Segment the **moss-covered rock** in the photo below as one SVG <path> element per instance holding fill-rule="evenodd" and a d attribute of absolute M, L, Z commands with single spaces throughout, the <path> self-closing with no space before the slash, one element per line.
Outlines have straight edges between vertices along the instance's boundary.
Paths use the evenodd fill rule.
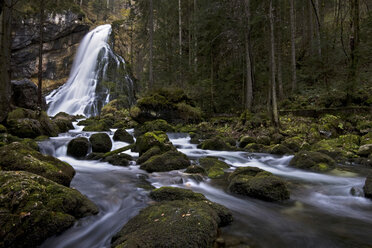
<path fill-rule="evenodd" d="M 165 153 L 157 146 L 153 146 L 155 147 L 152 147 L 140 156 L 137 160 L 137 164 L 141 164 L 145 162 L 153 156 L 163 154 L 161 153 Z"/>
<path fill-rule="evenodd" d="M 228 187 L 231 192 L 242 195 L 248 196 L 259 199 L 267 201 L 281 201 L 286 200 L 290 198 L 290 193 L 286 185 L 285 181 L 277 177 L 270 173 L 255 167 L 240 167 L 235 170 L 229 177 L 230 183 Z"/>
<path fill-rule="evenodd" d="M 140 169 L 146 170 L 148 172 L 161 172 L 175 170 L 183 169 L 187 168 L 190 164 L 190 162 L 186 155 L 180 152 L 172 150 L 162 154 L 154 156 L 149 159 L 140 166 Z"/>
<path fill-rule="evenodd" d="M 160 131 L 155 131 L 153 132 L 148 132 L 141 136 L 137 138 L 135 146 L 135 150 L 138 152 L 140 156 L 151 148 L 155 146 L 158 146 L 162 151 L 165 150 L 170 150 L 170 146 L 172 146 L 167 135 L 164 132 Z"/>
<path fill-rule="evenodd" d="M 69 186 L 72 179 L 75 173 L 75 171 L 70 165 L 55 158 L 51 156 L 44 155 L 24 144 L 15 142 L 0 148 L 0 169 L 4 171 L 27 171 L 36 174 L 40 175 L 53 181 L 61 184 L 67 186 Z"/>
<path fill-rule="evenodd" d="M 305 169 L 315 171 L 327 171 L 335 167 L 336 164 L 334 160 L 329 156 L 325 154 L 318 152 L 304 151 L 300 151 L 300 152 L 296 154 L 292 160 L 291 160 L 289 165 L 300 169 Z"/>
<path fill-rule="evenodd" d="M 31 173 L 19 171 L 0 171 L 0 227 L 0 247 L 37 247 L 49 237 L 60 233 L 70 227 L 77 219 L 97 213 L 98 209 L 94 204 L 76 190 L 68 188 L 49 180 Z"/>
<path fill-rule="evenodd" d="M 90 142 L 92 146 L 92 151 L 95 152 L 101 153 L 105 153 L 110 151 L 112 147 L 112 143 L 110 138 L 108 134 L 104 133 L 95 133 L 97 134 L 92 134 L 89 139 Z"/>
<path fill-rule="evenodd" d="M 356 135 L 350 134 L 346 134 L 348 135 L 342 135 L 337 138 L 333 139 L 329 139 L 327 140 L 325 139 L 318 142 L 312 146 L 312 151 L 316 151 L 328 154 L 329 155 L 336 158 L 340 161 L 343 161 L 350 158 L 355 158 L 359 148 L 360 141 L 360 137 Z"/>
<path fill-rule="evenodd" d="M 266 146 L 270 145 L 270 138 L 268 136 L 262 135 L 260 136 L 258 136 L 256 140 L 257 145 L 258 144 L 261 144 Z"/>
<path fill-rule="evenodd" d="M 319 119 L 319 123 L 318 130 L 319 130 L 321 134 L 325 135 L 327 137 L 336 137 L 339 135 L 337 134 L 342 134 L 344 123 L 340 117 L 338 116 L 327 114 L 325 115 Z"/>
<path fill-rule="evenodd" d="M 6 133 L 7 131 L 6 127 L 0 124 L 0 133 Z"/>
<path fill-rule="evenodd" d="M 123 228 L 113 239 L 112 247 L 118 248 L 127 247 L 141 247 L 145 248 L 154 247 L 212 247 L 217 237 L 218 232 L 218 228 L 229 224 L 232 220 L 232 215 L 227 209 L 220 205 L 208 201 L 204 196 L 185 189 L 174 189 L 167 187 L 154 190 L 150 195 L 160 202 L 148 207 L 143 210 L 135 217 L 128 222 Z"/>
<path fill-rule="evenodd" d="M 291 137 L 286 139 L 282 142 L 282 146 L 283 145 L 287 147 L 291 150 L 295 152 L 298 152 L 301 148 L 304 142 L 304 139 L 300 137 L 296 136 L 295 137 Z"/>
<path fill-rule="evenodd" d="M 286 146 L 282 144 L 276 144 L 278 145 L 274 145 L 271 149 L 270 153 L 273 154 L 279 155 L 292 154 L 294 153 L 294 151 L 290 149 Z"/>
<path fill-rule="evenodd" d="M 45 112 L 39 112 L 28 109 L 18 108 L 8 113 L 7 124 L 10 133 L 19 137 L 24 138 L 35 138 L 41 135 L 53 136 L 57 136 L 59 132 L 58 126 L 52 123 L 50 119 Z"/>
<path fill-rule="evenodd" d="M 65 113 L 61 112 L 62 113 L 58 113 L 54 118 L 53 116 L 52 122 L 56 124 L 57 125 L 60 132 L 66 132 L 71 129 L 74 129 L 72 122 L 76 120 L 74 116 L 71 116 Z"/>
<path fill-rule="evenodd" d="M 78 124 L 80 126 L 85 126 L 83 129 L 83 131 L 89 131 L 94 132 L 92 131 L 99 132 L 110 131 L 110 127 L 114 124 L 113 123 L 111 120 L 107 119 L 100 119 L 97 117 L 93 117 L 88 119 L 80 121 Z"/>
<path fill-rule="evenodd" d="M 195 165 L 190 165 L 190 166 L 186 168 L 185 173 L 192 174 L 205 174 L 206 172 L 206 171 L 203 167 Z"/>
<path fill-rule="evenodd" d="M 242 148 L 243 148 L 248 144 L 252 143 L 256 143 L 256 138 L 249 136 L 242 136 L 240 139 L 239 147 Z"/>
<path fill-rule="evenodd" d="M 371 153 L 372 155 L 372 144 L 368 144 L 360 146 L 358 152 L 356 153 L 360 156 L 368 157 Z"/>
<path fill-rule="evenodd" d="M 215 179 L 220 178 L 225 174 L 225 170 L 230 168 L 230 166 L 217 158 L 211 157 L 200 158 L 199 161 L 200 165 L 205 169 L 209 178 Z"/>
<path fill-rule="evenodd" d="M 146 122 L 141 125 L 139 125 L 135 128 L 135 132 L 134 132 L 136 137 L 146 133 L 148 132 L 157 131 L 170 132 L 174 132 L 175 130 L 175 128 L 169 124 L 168 123 L 167 121 L 160 119 L 156 119 L 158 120 L 150 121 Z"/>
<path fill-rule="evenodd" d="M 79 137 L 74 139 L 73 139 L 68 143 L 67 150 L 67 154 L 73 157 L 80 158 L 86 156 L 88 152 L 90 145 L 89 141 L 87 138 L 83 137 Z"/>
<path fill-rule="evenodd" d="M 226 140 L 221 137 L 217 137 L 219 136 L 213 138 L 205 140 L 200 144 L 197 147 L 201 149 L 208 150 L 215 150 L 224 151 L 222 150 L 229 151 L 236 150 L 236 148 L 227 143 Z"/>
<path fill-rule="evenodd" d="M 369 133 L 361 137 L 360 141 L 360 145 L 372 144 L 372 132 L 369 132 Z"/>
<path fill-rule="evenodd" d="M 244 148 L 244 150 L 250 152 L 265 153 L 269 151 L 269 149 L 265 146 L 261 144 L 252 143 L 247 145 Z"/>
<path fill-rule="evenodd" d="M 124 166 L 128 166 L 130 161 L 134 159 L 129 155 L 124 153 L 119 153 L 121 154 L 116 154 L 109 156 L 106 157 L 102 160 L 105 162 L 107 162 L 113 165 Z"/>
<path fill-rule="evenodd" d="M 370 176 L 367 176 L 364 187 L 363 188 L 363 192 L 364 190 L 365 197 L 372 199 L 372 174 L 368 175 Z"/>
<path fill-rule="evenodd" d="M 132 144 L 134 141 L 133 136 L 127 132 L 124 128 L 120 128 L 114 133 L 113 140 L 116 141 L 120 141 Z"/>

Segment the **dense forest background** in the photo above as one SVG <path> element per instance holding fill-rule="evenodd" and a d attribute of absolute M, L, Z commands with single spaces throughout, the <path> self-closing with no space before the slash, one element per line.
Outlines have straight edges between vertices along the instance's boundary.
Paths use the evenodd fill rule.
<path fill-rule="evenodd" d="M 128 0 L 69 0 L 47 1 L 43 0 L 23 1 L 10 0 L 3 2 L 12 10 L 14 19 L 28 17 L 39 18 L 48 13 L 58 13 L 70 10 L 82 14 L 84 22 L 92 27 L 105 23 L 113 23 L 115 50 L 126 59 L 138 85 L 139 96 L 149 90 L 164 87 L 179 87 L 184 89 L 206 113 L 235 113 L 247 109 L 254 112 L 259 112 L 266 109 L 293 109 L 335 107 L 343 107 L 349 105 L 372 105 L 371 92 L 372 35 L 372 2 L 365 0 L 333 1 L 315 0 L 283 0 L 279 1 L 227 0 L 132 1 Z"/>

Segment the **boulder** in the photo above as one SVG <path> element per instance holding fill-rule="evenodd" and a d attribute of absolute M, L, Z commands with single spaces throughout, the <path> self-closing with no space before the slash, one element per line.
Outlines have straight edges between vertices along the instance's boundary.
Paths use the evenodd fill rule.
<path fill-rule="evenodd" d="M 218 136 L 213 138 L 205 140 L 200 144 L 197 147 L 204 150 L 210 150 L 227 151 L 236 150 L 236 148 L 232 146 L 228 143 L 222 137 L 218 137 Z"/>
<path fill-rule="evenodd" d="M 156 119 L 158 120 L 150 121 L 146 122 L 139 126 L 135 127 L 135 132 L 134 132 L 136 137 L 146 133 L 147 132 L 157 131 L 170 132 L 174 132 L 175 130 L 175 128 L 169 124 L 168 123 L 167 121 L 160 119 Z"/>
<path fill-rule="evenodd" d="M 300 152 L 296 154 L 292 160 L 291 160 L 289 165 L 300 169 L 305 169 L 315 171 L 327 171 L 335 167 L 336 163 L 332 158 L 325 154 L 318 152 L 304 151 L 300 151 Z"/>
<path fill-rule="evenodd" d="M 72 140 L 68 143 L 67 150 L 67 154 L 71 156 L 76 158 L 80 158 L 86 156 L 89 150 L 90 144 L 88 139 L 84 137 L 79 137 Z"/>
<path fill-rule="evenodd" d="M 66 113 L 62 112 L 60 112 L 52 118 L 52 120 L 58 127 L 60 132 L 66 132 L 71 129 L 74 129 L 72 122 L 77 120 L 75 116 L 71 116 Z"/>
<path fill-rule="evenodd" d="M 267 145 L 265 146 L 270 145 L 270 137 L 262 135 L 263 136 L 258 136 L 256 140 L 256 143 L 259 144 L 265 145 Z"/>
<path fill-rule="evenodd" d="M 155 146 L 151 148 L 141 155 L 137 160 L 137 164 L 142 164 L 152 157 L 152 156 L 159 155 L 163 153 L 165 153 L 157 146 Z"/>
<path fill-rule="evenodd" d="M 213 247 L 218 234 L 218 228 L 230 224 L 232 220 L 232 215 L 225 207 L 209 201 L 201 194 L 194 193 L 190 190 L 178 189 L 174 189 L 167 187 L 154 190 L 150 195 L 160 202 L 143 209 L 137 216 L 130 220 L 116 236 L 112 240 L 112 247 L 118 248 L 121 247 L 141 247 L 145 248 L 158 247 Z"/>
<path fill-rule="evenodd" d="M 63 186 L 45 178 L 28 172 L 18 171 L 0 171 L 0 227 L 0 247 L 37 247 L 43 243 L 47 238 L 60 233 L 72 226 L 77 219 L 98 213 L 98 208 L 89 200 L 83 195 L 76 190 Z"/>
<path fill-rule="evenodd" d="M 26 171 L 40 175 L 62 185 L 69 186 L 72 179 L 75 173 L 75 171 L 70 165 L 55 158 L 51 156 L 44 155 L 37 151 L 22 143 L 15 142 L 0 148 L 0 169 L 3 171 Z"/>
<path fill-rule="evenodd" d="M 112 147 L 112 143 L 110 137 L 105 133 L 99 133 L 95 134 L 92 134 L 89 139 L 90 142 L 92 146 L 92 151 L 95 152 L 101 153 L 105 153 L 110 151 Z"/>
<path fill-rule="evenodd" d="M 270 152 L 271 154 L 282 155 L 288 154 L 292 154 L 295 152 L 284 145 L 280 144 L 276 144 L 278 145 L 273 146 Z"/>
<path fill-rule="evenodd" d="M 183 169 L 187 168 L 190 164 L 190 162 L 186 155 L 180 152 L 171 150 L 163 154 L 154 156 L 149 159 L 140 166 L 140 169 L 145 170 L 148 172 L 161 172 L 175 170 Z"/>
<path fill-rule="evenodd" d="M 115 141 L 120 141 L 132 144 L 134 141 L 133 136 L 127 132 L 124 128 L 120 128 L 122 129 L 118 129 L 114 134 L 113 139 Z"/>
<path fill-rule="evenodd" d="M 204 168 L 200 166 L 194 165 L 190 165 L 190 166 L 186 168 L 185 173 L 192 174 L 205 174 L 206 172 Z"/>
<path fill-rule="evenodd" d="M 107 162 L 113 165 L 124 166 L 128 166 L 130 161 L 134 159 L 129 155 L 124 153 L 119 153 L 121 154 L 116 154 L 109 156 L 106 157 L 102 160 L 105 162 Z"/>
<path fill-rule="evenodd" d="M 366 198 L 368 198 L 372 199 L 372 174 L 368 175 L 370 176 L 367 176 L 364 187 L 363 188 L 364 194 Z"/>
<path fill-rule="evenodd" d="M 367 145 L 363 145 L 359 147 L 357 154 L 360 156 L 368 157 L 371 153 L 372 155 L 372 144 L 365 144 Z"/>
<path fill-rule="evenodd" d="M 11 102 L 16 106 L 28 109 L 36 110 L 40 107 L 38 104 L 38 98 L 37 87 L 31 80 L 27 79 L 23 79 L 18 81 L 12 80 L 11 83 L 11 87 L 12 91 Z M 44 109 L 46 105 L 44 97 L 43 96 L 42 102 L 43 100 L 42 106 Z"/>
<path fill-rule="evenodd" d="M 256 198 L 262 200 L 274 202 L 275 201 L 281 201 L 286 200 L 290 198 L 290 193 L 288 189 L 284 180 L 256 167 L 240 167 L 235 170 L 229 177 L 230 183 L 228 187 L 230 191 L 237 194 L 251 197 Z"/>
<path fill-rule="evenodd" d="M 78 123 L 77 125 L 81 126 L 85 126 L 83 129 L 83 131 L 92 132 L 101 132 L 110 131 L 110 128 L 113 123 L 111 123 L 111 121 L 107 119 L 99 119 L 96 117 L 91 117 L 93 118 L 86 119 L 79 122 Z"/>
<path fill-rule="evenodd" d="M 251 143 L 256 143 L 256 138 L 249 136 L 244 136 L 240 138 L 240 139 L 239 147 L 241 148 L 243 148 L 247 145 Z"/>
<path fill-rule="evenodd" d="M 211 157 L 207 157 L 205 158 L 200 158 L 199 161 L 200 165 L 205 169 L 209 178 L 215 179 L 220 178 L 226 173 L 223 171 L 230 168 L 230 166 L 224 162 L 219 160 L 218 158 Z"/>
<path fill-rule="evenodd" d="M 163 132 L 161 131 L 156 131 L 152 132 L 148 132 L 141 136 L 137 138 L 135 146 L 135 151 L 139 152 L 139 156 L 140 156 L 151 148 L 155 146 L 158 146 L 162 151 L 167 150 L 165 151 L 170 150 L 170 147 L 173 147 L 169 140 L 168 136 Z"/>

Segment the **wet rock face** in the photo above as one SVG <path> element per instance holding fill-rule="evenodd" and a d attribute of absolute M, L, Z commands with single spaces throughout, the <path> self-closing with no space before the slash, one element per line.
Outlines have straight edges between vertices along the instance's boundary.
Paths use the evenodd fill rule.
<path fill-rule="evenodd" d="M 86 33 L 89 31 L 89 26 L 81 22 L 82 16 L 69 11 L 61 14 L 49 14 L 45 23 L 44 33 L 43 64 L 43 77 L 46 79 L 55 79 L 68 76 L 78 44 Z M 12 62 L 11 64 L 12 78 L 29 78 L 37 74 L 39 37 L 38 22 L 38 18 L 31 18 L 23 20 L 15 18 L 13 25 L 14 37 L 12 43 Z"/>
<path fill-rule="evenodd" d="M 372 199 L 372 174 L 370 174 L 367 178 L 365 182 L 365 186 L 364 184 L 363 191 L 364 191 L 365 197 Z"/>
<path fill-rule="evenodd" d="M 29 109 L 36 110 L 38 107 L 38 101 L 37 86 L 31 81 L 27 79 L 17 81 L 13 80 L 11 83 L 12 94 L 11 98 L 11 102 L 16 106 Z M 46 106 L 44 97 L 43 100 L 43 106 Z"/>

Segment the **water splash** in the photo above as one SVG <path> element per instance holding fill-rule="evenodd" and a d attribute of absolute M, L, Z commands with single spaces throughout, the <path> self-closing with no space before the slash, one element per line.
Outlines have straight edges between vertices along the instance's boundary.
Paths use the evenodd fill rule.
<path fill-rule="evenodd" d="M 46 98 L 48 106 L 48 115 L 53 116 L 60 112 L 65 112 L 69 114 L 76 115 L 80 114 L 88 117 L 98 115 L 101 108 L 111 100 L 109 89 L 102 83 L 112 81 L 121 85 L 126 84 L 127 86 L 126 92 L 129 94 L 133 91 L 133 83 L 128 75 L 120 75 L 119 70 L 125 71 L 125 63 L 124 59 L 113 52 L 108 42 L 112 30 L 111 25 L 108 24 L 99 26 L 87 34 L 83 39 L 78 49 L 68 81 L 64 85 L 50 93 Z"/>

